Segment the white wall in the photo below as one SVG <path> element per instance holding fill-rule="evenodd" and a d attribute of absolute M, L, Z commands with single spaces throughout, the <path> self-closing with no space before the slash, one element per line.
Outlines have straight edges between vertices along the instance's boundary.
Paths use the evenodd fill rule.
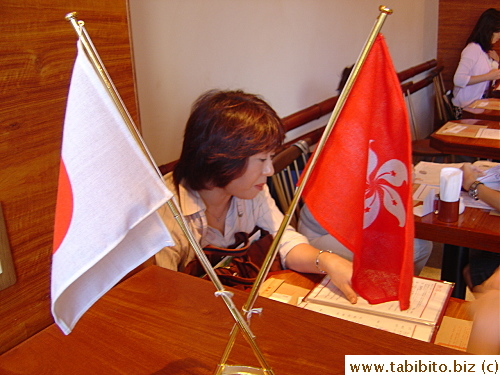
<path fill-rule="evenodd" d="M 193 101 L 203 92 L 209 89 L 242 89 L 263 96 L 279 114 L 283 117 L 337 94 L 336 90 L 342 69 L 355 62 L 379 14 L 378 6 L 382 4 L 392 8 L 395 12 L 387 18 L 382 31 L 385 36 L 397 72 L 436 57 L 437 43 L 438 0 L 283 0 L 130 0 L 132 34 L 141 119 L 144 138 L 157 163 L 162 165 L 179 157 L 185 124 Z M 419 113 L 419 125 L 430 131 L 433 114 L 425 93 L 418 92 L 414 103 Z M 328 117 L 316 123 L 322 125 Z"/>

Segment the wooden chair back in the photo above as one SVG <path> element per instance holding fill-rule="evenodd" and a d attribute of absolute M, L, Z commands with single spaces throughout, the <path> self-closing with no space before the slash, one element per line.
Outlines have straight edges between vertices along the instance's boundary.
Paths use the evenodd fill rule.
<path fill-rule="evenodd" d="M 296 185 L 310 155 L 309 148 L 310 139 L 300 140 L 284 149 L 276 155 L 272 162 L 275 170 L 274 174 L 271 178 L 271 191 L 275 197 L 278 206 L 284 214 L 288 211 L 296 189 Z M 298 221 L 300 210 L 300 205 L 297 205 L 290 222 L 295 228 Z"/>
<path fill-rule="evenodd" d="M 437 150 L 430 146 L 430 140 L 427 135 L 420 134 L 412 98 L 412 94 L 432 84 L 434 88 L 435 104 L 438 113 L 439 125 L 449 121 L 448 112 L 445 106 L 443 96 L 444 87 L 442 83 L 441 73 L 444 67 L 439 66 L 430 71 L 428 75 L 421 80 L 415 83 L 411 82 L 402 85 L 402 88 L 409 114 L 410 125 L 412 133 L 412 147 L 413 163 L 415 164 L 422 160 L 431 161 L 449 162 L 453 160 L 453 156 Z"/>

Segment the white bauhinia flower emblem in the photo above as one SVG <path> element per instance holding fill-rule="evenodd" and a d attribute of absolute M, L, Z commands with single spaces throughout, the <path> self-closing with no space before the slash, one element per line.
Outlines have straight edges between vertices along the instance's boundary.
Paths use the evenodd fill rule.
<path fill-rule="evenodd" d="M 388 211 L 398 219 L 399 225 L 401 227 L 405 226 L 406 216 L 405 208 L 400 195 L 392 186 L 398 187 L 408 180 L 408 172 L 404 163 L 396 159 L 392 159 L 386 162 L 380 167 L 376 173 L 373 173 L 378 164 L 378 159 L 376 154 L 370 147 L 369 151 L 367 177 L 365 195 L 365 207 L 363 228 L 370 226 L 377 217 L 380 211 L 381 201 Z"/>

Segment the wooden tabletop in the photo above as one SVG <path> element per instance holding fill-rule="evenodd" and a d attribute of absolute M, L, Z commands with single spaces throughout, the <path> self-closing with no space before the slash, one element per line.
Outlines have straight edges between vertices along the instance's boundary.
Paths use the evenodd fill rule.
<path fill-rule="evenodd" d="M 489 98 L 487 99 L 482 99 L 475 102 L 469 107 L 465 107 L 462 112 L 462 119 L 478 119 L 496 121 L 500 121 L 500 99 L 496 98 Z M 487 108 L 480 106 L 486 104 L 486 107 Z M 481 105 L 476 104 L 481 103 Z"/>
<path fill-rule="evenodd" d="M 234 321 L 222 300 L 214 296 L 215 287 L 210 282 L 155 266 L 150 266 L 115 287 L 104 296 L 83 316 L 70 335 L 64 336 L 57 326 L 53 325 L 0 356 L 0 373 L 11 374 L 137 374 L 153 374 L 200 375 L 213 373 L 226 346 Z M 425 354 L 458 355 L 462 352 L 408 338 L 259 297 L 255 306 L 264 308 L 261 316 L 253 315 L 251 327 L 260 348 L 276 374 L 296 375 L 311 374 L 343 374 L 345 354 L 384 354 L 388 355 L 407 354 Z M 239 337 L 232 351 L 229 363 L 258 366 L 251 349 L 243 338 Z M 236 306 L 240 306 L 246 301 L 247 293 L 234 290 Z"/>
<path fill-rule="evenodd" d="M 475 249 L 484 250 L 492 252 L 500 252 L 500 216 L 491 215 L 489 210 L 485 210 L 476 208 L 466 207 L 464 213 L 459 215 L 458 221 L 453 223 L 446 223 L 441 221 L 437 218 L 438 214 L 432 213 L 422 217 L 414 216 L 415 226 L 415 237 L 444 244 L 440 279 L 456 283 L 452 296 L 458 298 L 465 298 L 467 285 L 462 272 L 468 261 L 468 249 Z"/>
<path fill-rule="evenodd" d="M 437 150 L 447 153 L 457 155 L 462 155 L 490 159 L 500 159 L 500 140 L 481 138 L 464 137 L 462 136 L 448 135 L 440 133 L 441 129 L 448 126 L 446 123 L 442 128 L 430 135 L 430 145 Z M 500 129 L 500 121 L 495 121 L 472 119 L 463 119 L 451 121 L 453 123 L 472 125 L 477 125 L 486 126 L 492 129 Z"/>
<path fill-rule="evenodd" d="M 466 207 L 464 213 L 460 215 L 458 221 L 453 223 L 448 223 L 438 220 L 437 214 L 432 213 L 422 217 L 414 216 L 415 224 L 415 237 L 440 243 L 496 252 L 500 252 L 500 216 L 491 215 L 489 210 Z"/>

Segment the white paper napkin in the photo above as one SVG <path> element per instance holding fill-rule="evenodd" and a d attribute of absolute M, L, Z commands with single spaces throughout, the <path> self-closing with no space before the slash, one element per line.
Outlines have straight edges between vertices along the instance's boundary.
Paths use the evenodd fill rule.
<path fill-rule="evenodd" d="M 414 206 L 413 211 L 414 215 L 419 216 L 417 217 L 422 217 L 429 214 L 435 210 L 434 207 L 435 200 L 436 196 L 436 189 L 431 189 L 425 197 L 422 205 Z"/>
<path fill-rule="evenodd" d="M 440 200 L 448 202 L 455 202 L 459 200 L 462 183 L 463 173 L 462 169 L 457 168 L 447 167 L 441 169 L 440 176 Z"/>

